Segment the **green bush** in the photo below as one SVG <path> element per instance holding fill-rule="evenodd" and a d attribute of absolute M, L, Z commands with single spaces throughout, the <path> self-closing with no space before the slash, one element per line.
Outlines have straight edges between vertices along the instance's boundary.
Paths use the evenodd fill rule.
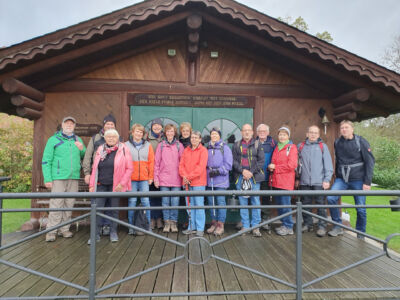
<path fill-rule="evenodd" d="M 1 113 L 0 116 L 0 138 L 2 145 L 0 148 L 0 176 L 7 176 L 12 177 L 10 181 L 4 183 L 4 191 L 9 192 L 28 192 L 31 188 L 32 167 L 33 141 L 33 122 L 22 118 Z"/>

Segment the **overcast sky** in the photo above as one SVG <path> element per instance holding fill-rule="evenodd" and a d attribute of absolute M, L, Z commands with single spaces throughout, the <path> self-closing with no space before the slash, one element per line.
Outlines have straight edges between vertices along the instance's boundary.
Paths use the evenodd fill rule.
<path fill-rule="evenodd" d="M 369 60 L 380 63 L 384 50 L 389 45 L 396 35 L 400 35 L 400 0 L 394 0 L 248 0 L 237 1 L 275 18 L 290 16 L 294 19 L 299 16 L 303 17 L 309 26 L 309 33 L 313 34 L 327 30 L 332 35 L 334 44 Z M 142 1 L 128 0 L 0 0 L 0 46 L 9 46 L 93 18 Z"/>

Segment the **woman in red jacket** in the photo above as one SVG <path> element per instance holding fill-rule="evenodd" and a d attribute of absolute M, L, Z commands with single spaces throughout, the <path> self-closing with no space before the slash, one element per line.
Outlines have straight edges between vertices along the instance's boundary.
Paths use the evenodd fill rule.
<path fill-rule="evenodd" d="M 295 181 L 295 169 L 297 168 L 298 160 L 298 154 L 297 147 L 290 140 L 290 128 L 286 125 L 282 125 L 278 131 L 278 144 L 273 153 L 271 163 L 268 168 L 273 176 L 270 176 L 271 186 L 276 190 L 293 190 Z M 281 219 L 283 225 L 275 230 L 278 235 L 293 235 L 293 223 L 292 216 L 290 215 Z M 291 196 L 276 196 L 275 199 L 278 205 L 291 205 Z M 278 214 L 281 215 L 291 211 L 291 208 L 278 208 Z"/>
<path fill-rule="evenodd" d="M 179 166 L 179 174 L 183 180 L 183 184 L 189 186 L 190 190 L 204 191 L 207 184 L 207 173 L 206 169 L 208 158 L 208 151 L 201 143 L 201 133 L 198 131 L 193 131 L 190 138 L 191 146 L 188 146 L 184 151 L 181 158 Z M 196 233 L 197 236 L 204 236 L 205 218 L 205 209 L 192 209 L 190 212 L 190 218 L 191 220 L 188 229 L 183 231 L 183 234 L 189 234 Z M 204 196 L 195 196 L 190 198 L 190 206 L 204 206 Z"/>

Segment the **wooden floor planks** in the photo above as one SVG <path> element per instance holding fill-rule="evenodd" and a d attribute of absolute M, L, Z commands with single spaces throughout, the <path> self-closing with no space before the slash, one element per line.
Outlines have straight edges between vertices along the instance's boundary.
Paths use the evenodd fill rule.
<path fill-rule="evenodd" d="M 196 265 L 190 264 L 184 259 L 105 290 L 102 294 L 190 292 L 284 290 L 292 289 L 285 285 L 218 260 L 212 258 L 205 264 Z M 0 258 L 83 286 L 88 287 L 89 249 L 87 242 L 89 232 L 88 228 L 83 228 L 71 239 L 58 238 L 55 243 L 46 243 L 43 237 L 36 238 L 17 247 L 0 251 Z M 106 236 L 97 244 L 96 285 L 99 288 L 167 261 L 184 254 L 184 248 L 150 236 L 129 236 L 123 228 L 119 234 L 120 239 L 118 243 L 110 243 Z M 211 248 L 212 254 L 270 275 L 293 284 L 295 283 L 296 243 L 295 236 L 281 237 L 263 232 L 263 238 L 255 238 L 250 235 L 240 236 Z M 381 251 L 381 249 L 347 234 L 337 238 L 317 238 L 313 233 L 305 233 L 303 237 L 303 284 L 311 280 Z M 396 287 L 400 286 L 400 264 L 386 257 L 385 256 L 314 284 L 309 288 L 347 288 Z M 0 297 L 18 297 L 87 294 L 76 289 L 5 266 L 0 264 Z M 400 292 L 377 292 L 327 293 L 303 294 L 305 299 L 330 299 L 345 298 L 350 299 L 383 298 L 393 299 L 400 298 Z M 220 238 L 206 235 L 202 241 L 191 242 L 188 251 L 189 260 L 200 261 L 209 255 L 208 243 Z M 295 299 L 295 294 L 260 295 L 252 295 L 209 296 L 208 299 Z M 182 234 L 171 233 L 162 235 L 185 244 L 191 238 Z M 228 227 L 226 236 L 235 232 L 232 228 Z M 204 299 L 204 296 L 193 296 L 189 299 Z M 173 299 L 188 299 L 188 297 L 173 297 Z M 167 299 L 160 297 L 156 299 Z"/>

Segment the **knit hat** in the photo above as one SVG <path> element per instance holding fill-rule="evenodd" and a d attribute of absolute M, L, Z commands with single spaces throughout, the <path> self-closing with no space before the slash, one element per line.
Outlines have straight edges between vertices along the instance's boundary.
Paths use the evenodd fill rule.
<path fill-rule="evenodd" d="M 159 118 L 157 118 L 153 120 L 151 124 L 151 127 L 156 124 L 161 125 L 159 126 L 163 126 L 163 123 L 161 119 Z"/>
<path fill-rule="evenodd" d="M 218 127 L 213 127 L 210 132 L 210 136 L 212 133 L 213 131 L 214 133 L 214 131 L 218 133 L 220 138 L 221 138 L 221 129 Z"/>
<path fill-rule="evenodd" d="M 66 121 L 70 120 L 74 122 L 76 125 L 76 121 L 75 118 L 71 117 L 73 116 L 67 116 L 69 117 L 65 117 L 62 121 L 62 123 L 66 122 Z"/>
<path fill-rule="evenodd" d="M 108 115 L 104 117 L 103 124 L 104 125 L 108 122 L 113 122 L 114 124 L 115 125 L 116 125 L 116 121 L 115 117 L 111 114 L 108 114 Z"/>

